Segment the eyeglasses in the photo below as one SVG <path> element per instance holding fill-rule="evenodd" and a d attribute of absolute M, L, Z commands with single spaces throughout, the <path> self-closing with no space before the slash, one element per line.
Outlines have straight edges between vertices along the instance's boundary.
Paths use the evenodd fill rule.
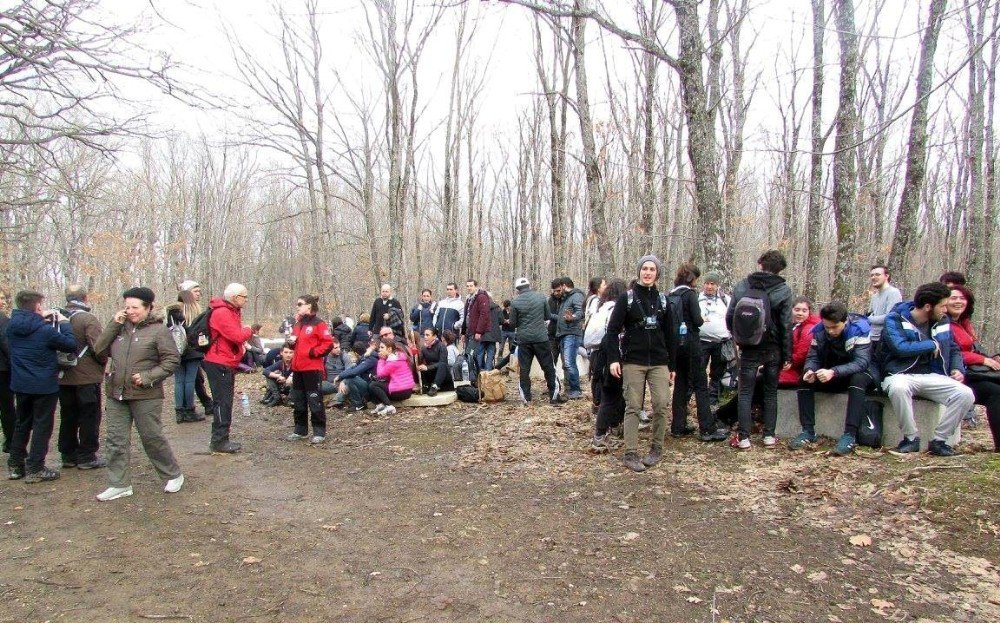
<path fill-rule="evenodd" d="M 307 303 L 303 302 L 299 302 L 295 305 L 299 307 L 310 305 Z"/>

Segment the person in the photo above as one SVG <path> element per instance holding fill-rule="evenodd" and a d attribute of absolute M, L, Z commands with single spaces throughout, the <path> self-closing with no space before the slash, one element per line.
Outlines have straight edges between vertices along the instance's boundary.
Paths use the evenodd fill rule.
<path fill-rule="evenodd" d="M 450 330 L 446 330 L 441 335 L 441 340 L 445 343 L 448 356 L 448 364 L 449 368 L 452 372 L 452 382 L 456 379 L 461 379 L 461 360 L 457 345 L 458 337 L 454 331 Z"/>
<path fill-rule="evenodd" d="M 472 278 L 466 281 L 467 298 L 464 317 L 465 321 L 464 332 L 466 358 L 473 357 L 470 367 L 470 375 L 475 376 L 474 369 L 481 368 L 486 354 L 486 347 L 483 343 L 483 336 L 492 328 L 492 318 L 490 312 L 490 298 L 485 290 L 479 287 L 478 282 Z"/>
<path fill-rule="evenodd" d="M 403 309 L 399 301 L 393 297 L 393 288 L 388 284 L 383 284 L 380 289 L 380 296 L 374 300 L 370 314 L 371 332 L 377 335 L 382 326 L 389 326 L 394 332 L 401 336 L 405 333 L 401 322 Z"/>
<path fill-rule="evenodd" d="M 184 477 L 162 429 L 161 416 L 164 393 L 162 384 L 180 364 L 180 354 L 160 315 L 154 312 L 155 293 L 147 287 L 133 287 L 122 293 L 123 308 L 117 312 L 100 335 L 95 349 L 111 359 L 105 390 L 107 395 L 105 441 L 109 487 L 96 496 L 99 501 L 106 502 L 132 495 L 130 460 L 131 430 L 134 423 L 145 452 L 159 477 L 166 482 L 164 491 L 171 494 L 180 491 L 184 483 Z"/>
<path fill-rule="evenodd" d="M 348 400 L 348 412 L 360 412 L 365 410 L 369 386 L 369 378 L 376 371 L 378 359 L 378 338 L 374 338 L 367 344 L 356 342 L 353 347 L 355 353 L 358 357 L 358 362 L 334 378 L 333 382 L 338 385 L 338 391 L 345 394 Z"/>
<path fill-rule="evenodd" d="M 974 402 L 975 398 L 972 390 L 963 384 L 965 369 L 961 353 L 952 336 L 950 316 L 946 313 L 952 289 L 939 282 L 923 284 L 915 291 L 913 301 L 899 303 L 887 317 L 882 335 L 884 378 L 882 385 L 898 418 L 903 437 L 896 450 L 903 453 L 920 452 L 920 437 L 914 417 L 912 399 L 918 396 L 945 406 L 928 447 L 931 455 L 951 456 L 956 453 L 947 443 Z"/>
<path fill-rule="evenodd" d="M 620 279 L 614 279 L 602 289 L 600 304 L 595 312 L 591 315 L 587 325 L 587 339 L 598 345 L 591 350 L 591 375 L 594 384 L 600 384 L 600 399 L 590 451 L 597 453 L 607 452 L 610 448 L 610 430 L 622 424 L 625 411 L 625 402 L 621 378 L 611 375 L 608 370 L 608 348 L 620 348 L 617 340 L 604 340 L 611 314 L 619 297 L 628 290 L 626 283 Z"/>
<path fill-rule="evenodd" d="M 263 343 L 259 333 L 262 329 L 262 325 L 258 323 L 251 324 L 251 336 L 245 345 L 245 352 L 243 362 L 247 372 L 252 371 L 263 364 L 266 353 L 263 347 Z"/>
<path fill-rule="evenodd" d="M 279 358 L 269 366 L 264 369 L 262 373 L 266 380 L 267 388 L 261 404 L 270 407 L 280 405 L 285 397 L 290 394 L 293 377 L 291 366 L 292 359 L 294 355 L 294 346 L 286 342 L 281 348 Z"/>
<path fill-rule="evenodd" d="M 939 282 L 951 288 L 956 285 L 967 286 L 967 280 L 964 273 L 956 271 L 945 271 L 939 278 Z"/>
<path fill-rule="evenodd" d="M 296 323 L 288 340 L 295 348 L 292 361 L 293 381 L 291 396 L 294 412 L 294 430 L 286 437 L 290 442 L 309 438 L 310 443 L 317 444 L 325 442 L 326 426 L 326 415 L 321 390 L 321 383 L 325 377 L 325 358 L 332 348 L 333 338 L 328 325 L 318 317 L 319 297 L 309 294 L 303 294 L 296 301 Z M 312 437 L 308 436 L 311 415 Z"/>
<path fill-rule="evenodd" d="M 371 413 L 377 415 L 391 415 L 397 412 L 391 401 L 401 401 L 410 397 L 415 383 L 405 353 L 399 351 L 399 346 L 395 340 L 389 337 L 383 337 L 379 345 L 376 378 L 369 383 L 368 395 L 374 402 L 379 403 Z"/>
<path fill-rule="evenodd" d="M 881 264 L 876 264 L 870 268 L 871 299 L 869 311 L 867 315 L 871 328 L 871 340 L 875 343 L 879 342 L 887 314 L 902 300 L 901 292 L 890 283 L 890 274 L 888 268 Z"/>
<path fill-rule="evenodd" d="M 10 318 L 4 311 L 9 297 L 5 291 L 0 290 L 0 430 L 3 434 L 2 453 L 9 453 L 14 431 L 16 417 L 15 410 L 14 395 L 10 388 L 11 373 L 10 366 L 10 351 L 6 331 Z"/>
<path fill-rule="evenodd" d="M 194 404 L 197 380 L 205 354 L 196 348 L 186 348 L 181 355 L 180 364 L 174 374 L 174 400 L 176 423 L 198 422 L 206 420 L 204 415 L 196 411 Z M 167 305 L 165 309 L 168 324 L 181 324 L 187 329 L 193 324 L 203 311 L 192 289 L 182 289 L 178 295 L 177 302 Z"/>
<path fill-rule="evenodd" d="M 668 413 L 671 407 L 670 383 L 671 369 L 675 369 L 677 354 L 676 339 L 671 330 L 672 320 L 667 298 L 658 291 L 656 283 L 662 272 L 662 262 L 654 255 L 645 255 L 637 263 L 637 278 L 633 286 L 619 297 L 609 319 L 604 347 L 609 359 L 609 374 L 622 380 L 626 406 L 624 420 L 625 451 L 621 462 L 629 469 L 639 473 L 661 461 Z M 639 412 L 642 408 L 647 385 L 651 396 L 652 410 L 651 422 L 652 428 L 650 451 L 640 460 L 638 453 Z M 620 348 L 615 348 L 615 343 L 621 333 Z"/>
<path fill-rule="evenodd" d="M 511 356 L 514 351 L 514 331 L 510 323 L 510 319 L 511 303 L 510 299 L 504 299 L 501 305 L 501 341 L 497 353 L 498 356 L 504 355 Z"/>
<path fill-rule="evenodd" d="M 528 278 L 520 277 L 513 282 L 517 294 L 511 304 L 511 325 L 515 332 L 519 370 L 519 391 L 522 402 L 526 405 L 530 404 L 532 398 L 530 374 L 532 362 L 537 359 L 545 378 L 551 404 L 562 404 L 566 400 L 560 396 L 560 387 L 552 360 L 552 353 L 548 342 L 546 324 L 550 308 L 545 296 L 541 293 L 531 289 Z"/>
<path fill-rule="evenodd" d="M 201 365 L 205 354 L 193 349 L 186 349 L 184 354 L 199 360 L 194 385 L 194 392 L 206 415 L 212 412 L 213 402 L 207 386 L 207 377 Z M 177 286 L 179 294 L 186 291 L 190 292 L 193 302 L 198 305 L 199 310 L 204 311 L 200 302 L 202 297 L 202 289 L 198 282 L 191 280 L 185 280 Z M 206 416 L 194 410 L 193 402 L 190 402 L 192 411 L 188 413 L 189 418 L 193 418 L 194 421 L 203 421 Z M 197 316 L 191 318 L 191 324 L 195 322 Z"/>
<path fill-rule="evenodd" d="M 489 329 L 483 333 L 479 343 L 479 356 L 476 363 L 479 370 L 494 370 L 498 350 L 497 345 L 501 342 L 503 315 L 502 311 L 490 292 L 486 292 L 488 304 L 489 324 Z"/>
<path fill-rule="evenodd" d="M 339 384 L 335 384 L 332 380 L 338 377 L 349 367 L 355 363 L 352 359 L 350 353 L 344 352 L 341 343 L 334 334 L 330 351 L 324 360 L 325 378 L 320 384 L 321 392 L 324 396 L 333 394 L 332 407 L 343 407 L 346 401 L 346 393 L 339 392 Z"/>
<path fill-rule="evenodd" d="M 845 456 L 853 453 L 856 448 L 858 433 L 865 411 L 866 391 L 875 381 L 870 370 L 872 354 L 869 320 L 861 316 L 849 316 L 846 305 L 839 301 L 832 301 L 820 309 L 821 324 L 811 328 L 811 340 L 797 393 L 799 416 L 802 432 L 788 444 L 794 450 L 815 442 L 815 392 L 848 392 L 848 397 L 844 430 L 833 451 L 836 455 Z"/>
<path fill-rule="evenodd" d="M 360 313 L 358 322 L 354 328 L 350 341 L 352 351 L 354 344 L 361 344 L 363 348 L 367 348 L 367 346 L 371 340 L 370 317 L 369 313 Z"/>
<path fill-rule="evenodd" d="M 726 316 L 727 327 L 740 347 L 738 391 L 737 401 L 739 426 L 738 435 L 733 438 L 733 447 L 742 450 L 751 448 L 750 436 L 752 421 L 751 410 L 752 398 L 757 381 L 757 371 L 762 365 L 764 435 L 763 442 L 765 447 L 774 448 L 777 444 L 775 433 L 777 417 L 777 389 L 779 370 L 791 359 L 790 346 L 791 300 L 792 292 L 783 278 L 778 275 L 788 264 L 779 250 L 768 250 L 758 258 L 758 271 L 751 273 L 736 285 Z M 758 320 L 760 333 L 756 334 L 756 345 L 750 340 L 740 345 L 742 331 L 752 332 Z M 734 322 L 739 323 L 734 331 Z M 737 318 L 737 307 L 741 313 Z"/>
<path fill-rule="evenodd" d="M 577 353 L 582 342 L 584 310 L 584 295 L 582 291 L 575 287 L 571 277 L 562 277 L 560 285 L 560 295 L 558 311 L 550 316 L 550 323 L 556 326 L 556 338 L 559 343 L 559 349 L 562 359 L 565 381 L 569 387 L 567 398 L 573 400 L 583 398 L 580 381 L 580 376 L 577 360 Z"/>
<path fill-rule="evenodd" d="M 601 297 L 607 286 L 606 280 L 602 277 L 592 277 L 588 283 L 588 293 L 584 302 L 584 317 L 583 326 L 586 326 L 589 320 L 599 309 L 601 305 Z"/>
<path fill-rule="evenodd" d="M 427 395 L 434 397 L 440 390 L 454 389 L 449 362 L 448 346 L 440 340 L 436 328 L 428 327 L 422 332 L 423 346 L 420 351 L 419 363 L 417 369 L 420 375 L 422 385 L 426 388 Z"/>
<path fill-rule="evenodd" d="M 456 332 L 460 330 L 464 322 L 464 317 L 465 305 L 460 296 L 457 284 L 453 282 L 449 282 L 446 286 L 446 297 L 438 301 L 437 308 L 434 315 L 433 321 L 433 325 L 438 331 L 439 335 L 443 335 L 445 331 L 451 331 Z"/>
<path fill-rule="evenodd" d="M 547 300 L 548 310 L 546 317 L 549 346 L 553 365 L 557 365 L 560 359 L 561 351 L 559 341 L 556 334 L 557 330 L 557 324 L 548 319 L 557 314 L 561 305 L 562 291 L 562 278 L 556 278 L 551 281 L 550 286 L 550 295 Z"/>
<path fill-rule="evenodd" d="M 783 366 L 778 378 L 778 387 L 797 388 L 801 382 L 810 348 L 814 340 L 812 331 L 814 327 L 820 323 L 820 317 L 813 313 L 812 302 L 806 297 L 800 296 L 793 301 L 791 317 L 792 321 L 792 338 L 791 359 Z"/>
<path fill-rule="evenodd" d="M 710 406 L 714 407 L 718 405 L 720 399 L 722 379 L 730 362 L 724 354 L 724 348 L 728 342 L 731 346 L 731 336 L 726 326 L 725 318 L 730 299 L 721 292 L 721 274 L 711 270 L 703 278 L 702 290 L 698 297 L 698 302 L 703 322 L 700 332 L 700 344 L 704 360 L 703 365 L 709 369 L 708 381 Z"/>
<path fill-rule="evenodd" d="M 105 466 L 105 461 L 98 456 L 101 415 L 101 387 L 107 357 L 98 354 L 95 346 L 103 328 L 88 304 L 88 291 L 84 285 L 75 284 L 67 287 L 65 293 L 67 303 L 64 314 L 68 317 L 80 353 L 75 366 L 65 369 L 59 382 L 60 424 L 58 438 L 58 448 L 61 455 L 63 468 L 95 469 Z"/>
<path fill-rule="evenodd" d="M 425 329 L 433 326 L 434 317 L 437 311 L 438 304 L 433 299 L 433 292 L 429 289 L 422 289 L 420 299 L 413 307 L 410 313 L 410 317 L 413 333 L 421 334 Z"/>
<path fill-rule="evenodd" d="M 242 309 L 248 300 L 248 291 L 241 283 L 231 283 L 226 286 L 222 298 L 215 298 L 210 301 L 211 314 L 209 320 L 210 345 L 202 365 L 206 373 L 213 398 L 213 418 L 210 445 L 210 450 L 215 453 L 232 454 L 239 452 L 243 447 L 230 439 L 235 388 L 235 372 L 244 352 L 244 343 L 249 339 L 252 332 L 250 326 L 243 324 Z"/>
<path fill-rule="evenodd" d="M 15 396 L 15 422 L 8 460 L 9 480 L 24 479 L 28 484 L 58 479 L 60 474 L 46 466 L 45 461 L 54 424 L 54 416 L 59 395 L 57 352 L 76 353 L 78 345 L 68 319 L 57 310 L 43 309 L 44 296 L 36 291 L 22 290 L 14 297 L 16 305 L 6 329 L 10 352 L 11 377 L 10 388 Z"/>
<path fill-rule="evenodd" d="M 985 355 L 978 344 L 977 335 L 973 328 L 972 321 L 975 304 L 975 298 L 971 290 L 962 285 L 952 285 L 948 306 L 948 313 L 951 319 L 952 337 L 960 350 L 967 370 L 971 366 L 984 366 L 991 371 L 1000 371 L 1000 357 Z M 984 405 L 994 444 L 994 452 L 1000 452 L 1000 374 L 994 374 L 992 380 L 988 376 L 976 377 L 970 369 L 966 375 L 965 382 L 973 391 L 976 404 Z"/>
<path fill-rule="evenodd" d="M 354 331 L 354 327 L 349 322 L 349 318 L 346 319 L 340 316 L 335 316 L 330 319 L 329 328 L 334 340 L 338 343 L 342 352 L 349 352 Z"/>
<path fill-rule="evenodd" d="M 679 267 L 674 282 L 675 286 L 668 295 L 668 301 L 676 297 L 678 304 L 671 309 L 680 311 L 680 316 L 674 320 L 674 326 L 679 326 L 679 335 L 675 336 L 677 343 L 677 352 L 672 402 L 671 436 L 683 437 L 696 431 L 687 424 L 687 411 L 689 392 L 694 392 L 699 426 L 699 439 L 705 442 L 723 441 L 728 439 L 729 428 L 721 427 L 711 409 L 705 363 L 701 349 L 700 333 L 703 322 L 696 288 L 701 271 L 695 264 L 685 263 Z"/>

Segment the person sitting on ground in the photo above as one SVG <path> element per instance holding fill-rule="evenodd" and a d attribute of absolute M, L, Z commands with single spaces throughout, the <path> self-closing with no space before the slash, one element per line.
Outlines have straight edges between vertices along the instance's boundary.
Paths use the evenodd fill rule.
<path fill-rule="evenodd" d="M 297 321 L 289 341 L 295 348 L 292 364 L 293 376 L 293 385 L 291 397 L 293 403 L 295 428 L 287 437 L 290 442 L 308 438 L 308 426 L 311 419 L 312 437 L 308 440 L 313 444 L 325 442 L 326 422 L 326 415 L 320 387 L 325 375 L 324 359 L 333 346 L 333 338 L 327 324 L 317 316 L 319 308 L 319 297 L 311 294 L 304 294 L 298 298 L 296 305 L 298 310 Z"/>
<path fill-rule="evenodd" d="M 797 396 L 802 433 L 788 444 L 791 448 L 798 449 L 815 442 L 815 391 L 838 392 L 847 390 L 848 398 L 844 431 L 833 451 L 836 455 L 844 456 L 853 453 L 857 444 L 858 433 L 865 410 L 866 391 L 875 381 L 870 370 L 871 364 L 870 324 L 866 318 L 858 316 L 849 316 L 846 305 L 839 301 L 831 301 L 820 310 L 821 324 L 811 330 L 812 339 Z"/>
<path fill-rule="evenodd" d="M 801 382 L 807 357 L 813 341 L 813 328 L 820 323 L 820 317 L 813 312 L 812 302 L 807 297 L 801 296 L 793 300 L 792 313 L 792 341 L 791 360 L 784 365 L 778 377 L 778 386 L 782 388 L 797 388 Z"/>
<path fill-rule="evenodd" d="M 377 337 L 366 344 L 357 341 L 353 346 L 353 351 L 358 361 L 332 380 L 338 387 L 338 391 L 347 396 L 349 412 L 360 412 L 366 409 L 369 382 L 369 378 L 376 370 L 378 359 Z"/>
<path fill-rule="evenodd" d="M 451 368 L 448 363 L 448 347 L 439 339 L 436 328 L 430 327 L 424 329 L 422 336 L 424 344 L 420 351 L 420 359 L 417 368 L 420 374 L 422 384 L 426 389 L 427 395 L 434 397 L 441 390 L 454 389 L 451 373 Z"/>
<path fill-rule="evenodd" d="M 591 344 L 599 344 L 591 349 L 590 370 L 594 384 L 600 384 L 600 389 L 597 393 L 600 399 L 590 451 L 598 453 L 607 452 L 610 448 L 609 432 L 612 428 L 621 426 L 624 419 L 625 403 L 621 378 L 610 374 L 608 370 L 609 357 L 606 348 L 618 348 L 618 344 L 613 340 L 605 342 L 605 337 L 609 320 L 617 301 L 627 290 L 627 284 L 621 279 L 614 279 L 603 288 L 597 310 L 592 314 L 588 323 L 586 338 Z"/>
<path fill-rule="evenodd" d="M 931 454 L 939 456 L 952 456 L 956 453 L 947 442 L 959 426 L 963 416 L 973 405 L 975 398 L 972 390 L 963 384 L 965 369 L 961 353 L 952 336 L 950 316 L 946 312 L 952 289 L 941 283 L 935 282 L 922 285 L 915 292 L 913 301 L 901 303 L 888 315 L 882 335 L 884 379 L 881 384 L 898 418 L 903 437 L 895 451 L 905 453 L 920 451 L 920 438 L 913 412 L 913 397 L 922 397 L 945 406 L 928 448 Z"/>
<path fill-rule="evenodd" d="M 331 333 L 335 340 L 340 346 L 343 353 L 350 352 L 351 340 L 354 330 L 350 324 L 345 319 L 340 316 L 334 316 L 329 323 Z"/>
<path fill-rule="evenodd" d="M 951 289 L 951 295 L 948 306 L 948 312 L 952 322 L 952 335 L 961 352 L 967 370 L 965 382 L 972 390 L 975 396 L 975 402 L 985 406 L 988 420 L 994 444 L 994 452 L 1000 452 L 1000 356 L 987 356 L 980 347 L 971 320 L 974 310 L 975 298 L 971 290 L 961 285 L 954 285 Z M 997 374 L 976 374 L 969 366 L 984 366 Z"/>
<path fill-rule="evenodd" d="M 279 358 L 269 366 L 264 369 L 262 373 L 266 380 L 267 386 L 264 396 L 260 402 L 265 406 L 271 407 L 280 405 L 288 396 L 291 390 L 293 378 L 291 364 L 294 353 L 294 346 L 286 342 L 281 348 Z"/>
<path fill-rule="evenodd" d="M 379 346 L 376 378 L 371 381 L 368 388 L 368 397 L 379 405 L 371 412 L 376 415 L 391 415 L 397 412 L 391 401 L 403 401 L 411 396 L 415 383 L 405 353 L 400 351 L 398 343 L 393 338 L 383 337 Z"/>
<path fill-rule="evenodd" d="M 369 313 L 363 313 L 359 315 L 358 322 L 354 328 L 353 332 L 350 339 L 350 350 L 353 351 L 355 344 L 361 344 L 365 350 L 371 340 L 370 317 Z"/>
<path fill-rule="evenodd" d="M 339 384 L 336 384 L 332 381 L 337 378 L 349 367 L 355 363 L 351 359 L 348 353 L 343 352 L 340 342 L 335 338 L 331 347 L 330 353 L 326 356 L 325 363 L 326 380 L 322 381 L 321 386 L 322 395 L 328 395 L 333 394 L 332 405 L 339 408 L 345 405 L 346 401 L 346 393 L 339 392 Z"/>
<path fill-rule="evenodd" d="M 461 380 L 460 356 L 456 342 L 459 340 L 455 331 L 447 330 L 441 334 L 441 340 L 445 343 L 447 352 L 448 367 L 451 372 L 451 378 L 453 382 L 456 378 Z"/>

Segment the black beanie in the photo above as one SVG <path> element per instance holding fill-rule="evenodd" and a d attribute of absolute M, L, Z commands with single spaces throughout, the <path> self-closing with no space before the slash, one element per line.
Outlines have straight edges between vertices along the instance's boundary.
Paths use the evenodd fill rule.
<path fill-rule="evenodd" d="M 148 305 L 152 304 L 155 298 L 155 294 L 150 288 L 144 287 L 134 287 L 124 291 L 121 298 L 136 298 L 143 301 Z"/>

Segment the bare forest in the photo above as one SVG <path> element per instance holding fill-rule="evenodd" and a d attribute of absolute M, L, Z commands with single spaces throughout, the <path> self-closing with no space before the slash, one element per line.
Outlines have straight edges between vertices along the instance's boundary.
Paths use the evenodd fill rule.
<path fill-rule="evenodd" d="M 170 299 L 178 282 L 196 278 L 217 294 L 228 281 L 243 281 L 251 291 L 250 318 L 267 322 L 283 315 L 300 292 L 318 293 L 328 314 L 356 314 L 365 309 L 383 281 L 396 286 L 405 304 L 423 288 L 476 277 L 502 299 L 518 275 L 546 285 L 554 276 L 632 275 L 636 258 L 652 250 L 671 267 L 688 258 L 733 280 L 749 270 L 760 251 L 776 246 L 788 255 L 792 288 L 823 301 L 839 297 L 864 312 L 868 265 L 887 260 L 904 296 L 945 269 L 968 271 L 988 340 L 995 343 L 1000 290 L 995 125 L 995 78 L 1000 1 L 896 0 L 812 0 L 805 2 L 730 0 L 519 0 L 480 2 L 378 0 L 337 3 L 303 0 L 259 4 L 252 32 L 236 15 L 191 4 L 138 3 L 140 12 L 97 0 L 20 0 L 0 11 L 0 219 L 0 286 L 13 290 L 28 286 L 56 295 L 68 281 L 88 283 L 105 310 L 125 287 L 144 283 Z M 215 48 L 197 67 L 172 39 L 192 19 L 211 24 Z M 503 83 L 510 67 L 520 68 L 516 88 Z"/>

